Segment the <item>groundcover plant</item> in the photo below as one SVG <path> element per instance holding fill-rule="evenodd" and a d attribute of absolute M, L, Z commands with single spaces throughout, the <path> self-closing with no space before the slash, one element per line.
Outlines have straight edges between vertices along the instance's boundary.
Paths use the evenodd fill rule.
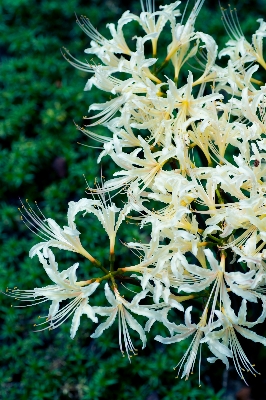
<path fill-rule="evenodd" d="M 222 10 L 223 22 L 231 39 L 220 53 L 213 37 L 193 28 L 204 1 L 198 0 L 191 11 L 179 12 L 179 1 L 155 9 L 154 4 L 146 0 L 139 16 L 128 11 L 123 14 L 116 25 L 109 24 L 111 39 L 104 37 L 92 25 L 86 16 L 78 17 L 77 23 L 91 39 L 91 47 L 84 51 L 91 57 L 88 61 L 79 61 L 64 48 L 63 55 L 75 67 L 90 74 L 84 90 L 90 90 L 94 86 L 110 95 L 109 101 L 90 105 L 88 117 L 84 117 L 85 128 L 76 126 L 92 139 L 99 142 L 102 150 L 97 162 L 109 156 L 118 168 L 112 179 L 105 180 L 103 175 L 95 183 L 87 182 L 87 197 L 68 203 L 67 226 L 61 227 L 55 220 L 45 217 L 38 206 L 23 201 L 20 208 L 22 221 L 42 240 L 30 249 L 30 257 L 37 257 L 53 284 L 29 290 L 7 289 L 6 294 L 30 305 L 51 301 L 49 311 L 35 326 L 35 330 L 54 329 L 71 317 L 70 337 L 75 338 L 84 313 L 96 326 L 91 338 L 98 338 L 113 324 L 118 324 L 118 339 L 121 352 L 129 358 L 138 353 L 130 337 L 130 330 L 136 330 L 145 348 L 148 333 L 154 324 L 164 324 L 168 334 L 155 336 L 155 340 L 169 346 L 190 337 L 190 345 L 177 366 L 177 375 L 187 379 L 193 371 L 197 357 L 201 363 L 201 344 L 209 348 L 209 363 L 221 360 L 228 369 L 230 360 L 242 379 L 246 380 L 245 372 L 258 373 L 247 357 L 239 341 L 240 336 L 266 345 L 266 340 L 252 329 L 265 321 L 266 315 L 265 277 L 266 206 L 265 202 L 264 161 L 266 156 L 265 115 L 266 88 L 256 75 L 266 67 L 263 55 L 263 39 L 266 34 L 266 23 L 260 18 L 251 43 L 244 38 L 234 10 Z M 77 218 L 78 212 L 85 218 L 90 214 L 100 221 L 105 231 L 109 250 L 109 260 L 97 260 L 89 244 L 82 241 Z M 70 265 L 65 269 L 59 268 L 51 248 L 74 252 L 86 257 L 99 272 L 79 281 L 79 264 Z M 123 223 L 133 223 L 147 233 L 147 242 L 116 243 L 117 230 Z M 128 247 L 133 259 L 138 256 L 139 262 L 117 267 L 115 255 L 117 245 Z M 94 304 L 94 293 L 103 290 L 107 304 Z M 138 35 L 130 38 L 130 24 L 139 25 Z M 253 303 L 257 303 L 260 313 L 255 319 L 251 312 Z M 106 126 L 106 137 L 97 133 L 97 125 Z M 117 193 L 123 198 L 123 206 L 116 204 Z M 176 315 L 184 314 L 184 323 L 178 323 Z M 221 66 L 220 58 L 226 58 L 226 66 Z"/>

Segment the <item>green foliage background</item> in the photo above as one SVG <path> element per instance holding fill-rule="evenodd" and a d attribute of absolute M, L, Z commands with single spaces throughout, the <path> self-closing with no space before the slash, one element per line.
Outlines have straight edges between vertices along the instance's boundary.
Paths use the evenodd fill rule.
<path fill-rule="evenodd" d="M 103 95 L 96 90 L 89 92 L 82 92 L 87 78 L 85 73 L 73 69 L 62 57 L 60 50 L 65 45 L 75 57 L 82 58 L 84 49 L 89 46 L 89 38 L 76 26 L 74 13 L 87 15 L 102 34 L 106 33 L 106 23 L 114 21 L 128 8 L 117 1 L 103 0 L 84 1 L 80 0 L 1 0 L 0 45 L 1 68 L 0 75 L 1 98 L 0 107 L 0 128 L 1 260 L 0 290 L 17 286 L 22 289 L 29 289 L 49 283 L 36 259 L 28 259 L 28 251 L 38 240 L 20 221 L 19 198 L 37 201 L 44 214 L 64 225 L 66 219 L 67 203 L 85 196 L 84 173 L 88 182 L 93 185 L 95 177 L 99 177 L 101 168 L 96 162 L 99 150 L 81 146 L 77 142 L 96 146 L 75 129 L 73 119 L 80 125 L 90 103 L 102 101 Z M 118 338 L 116 325 L 97 340 L 89 339 L 94 327 L 85 317 L 74 341 L 69 338 L 70 320 L 55 331 L 33 332 L 33 326 L 39 314 L 44 316 L 47 305 L 23 308 L 10 307 L 14 300 L 2 295 L 0 306 L 0 341 L 1 345 L 0 372 L 0 398 L 12 400 L 71 399 L 107 399 L 219 400 L 222 394 L 216 394 L 220 386 L 210 379 L 210 365 L 203 364 L 203 386 L 198 389 L 196 373 L 188 382 L 175 380 L 173 369 L 183 355 L 188 343 L 169 346 L 163 346 L 150 338 L 148 347 L 129 363 L 128 359 L 122 357 L 118 347 Z M 104 248 L 106 237 L 93 218 L 79 218 L 78 227 L 82 232 L 83 242 L 96 258 L 103 260 L 107 255 Z M 220 18 L 218 4 L 208 1 L 201 12 L 197 25 L 199 29 L 214 35 L 221 45 L 227 40 Z M 60 251 L 55 254 L 62 269 L 68 268 L 73 262 L 79 261 L 85 276 L 94 276 L 97 272 L 75 254 Z M 249 3 L 242 1 L 240 16 L 244 13 L 243 30 L 252 33 L 254 29 L 254 17 L 250 11 L 247 19 Z M 120 239 L 125 242 L 140 237 L 136 225 L 125 225 L 120 234 Z M 122 266 L 132 262 L 132 256 L 121 244 L 118 256 Z M 109 176 L 116 170 L 109 160 L 104 160 L 102 166 L 104 175 Z M 257 17 L 263 13 L 263 2 L 257 1 Z M 97 294 L 94 302 L 101 305 L 105 301 L 103 295 Z M 131 3 L 130 10 L 135 11 L 140 9 L 139 3 Z M 222 381 L 220 366 L 217 367 L 218 382 Z M 132 335 L 136 345 L 140 347 L 136 337 Z M 97 133 L 104 132 L 104 128 L 99 127 Z"/>

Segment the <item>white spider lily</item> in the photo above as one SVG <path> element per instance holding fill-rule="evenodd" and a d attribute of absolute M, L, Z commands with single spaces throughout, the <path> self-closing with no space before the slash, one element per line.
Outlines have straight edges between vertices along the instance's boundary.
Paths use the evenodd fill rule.
<path fill-rule="evenodd" d="M 101 223 L 103 227 L 108 235 L 110 242 L 110 253 L 114 253 L 115 241 L 117 232 L 121 224 L 125 219 L 127 214 L 132 210 L 129 204 L 127 204 L 121 209 L 116 206 L 111 200 L 107 201 L 105 198 L 104 194 L 101 194 L 96 205 L 95 201 L 87 200 L 86 204 L 83 211 L 94 214 L 98 219 Z M 99 188 L 97 189 L 90 189 L 91 193 L 103 190 Z"/>
<path fill-rule="evenodd" d="M 240 321 L 236 318 L 230 319 L 223 310 L 223 312 L 215 311 L 218 318 L 218 323 L 215 324 L 215 328 L 220 325 L 224 327 L 220 330 L 208 333 L 201 343 L 210 341 L 210 350 L 214 353 L 216 357 L 209 360 L 211 362 L 215 362 L 219 358 L 228 366 L 228 362 L 225 361 L 225 357 L 232 357 L 236 369 L 240 377 L 246 382 L 243 372 L 251 372 L 254 376 L 258 373 L 248 359 L 245 354 L 237 338 L 236 332 L 242 335 L 242 336 L 255 342 L 259 342 L 266 345 L 266 339 L 263 337 L 248 329 L 239 326 Z M 243 312 L 245 313 L 245 305 L 242 305 L 239 312 L 239 317 L 241 320 Z M 214 349 L 216 348 L 221 354 L 221 358 L 219 355 Z M 218 341 L 221 340 L 223 347 L 219 346 L 222 344 Z"/>
<path fill-rule="evenodd" d="M 94 110 L 103 110 L 91 118 L 90 116 L 88 119 L 92 119 L 99 118 L 96 122 L 85 125 L 90 127 L 108 122 L 109 120 L 113 118 L 116 113 L 121 109 L 126 102 L 130 100 L 130 98 L 134 96 L 133 95 L 132 93 L 127 93 L 113 99 L 105 103 L 93 104 L 90 106 L 89 111 Z"/>
<path fill-rule="evenodd" d="M 197 325 L 191 323 L 191 316 L 192 306 L 191 306 L 186 309 L 185 314 L 185 325 L 181 324 L 176 326 L 175 330 L 177 334 L 167 338 L 165 338 L 159 335 L 158 334 L 154 339 L 162 343 L 166 344 L 170 344 L 182 341 L 183 340 L 191 335 L 197 331 Z"/>
<path fill-rule="evenodd" d="M 35 229 L 37 230 L 36 234 L 47 241 L 34 245 L 30 251 L 30 257 L 32 257 L 41 250 L 45 253 L 49 247 L 57 247 L 60 249 L 68 250 L 82 254 L 91 261 L 97 264 L 97 261 L 82 247 L 79 237 L 80 233 L 76 228 L 75 217 L 78 212 L 93 213 L 99 220 L 108 234 L 110 241 L 110 252 L 114 252 L 115 239 L 117 231 L 122 222 L 130 211 L 130 206 L 126 205 L 121 211 L 113 203 L 107 204 L 103 195 L 98 200 L 82 199 L 77 202 L 70 202 L 68 212 L 68 226 L 61 229 L 55 221 L 49 218 L 46 220 L 42 214 L 43 220 L 38 216 L 31 207 L 27 211 L 26 207 L 23 217 L 31 230 Z M 115 215 L 118 214 L 118 218 L 115 222 Z"/>
<path fill-rule="evenodd" d="M 187 21 L 183 26 L 182 22 L 177 24 L 176 23 L 174 16 L 171 19 L 172 41 L 168 48 L 168 54 L 166 58 L 167 61 L 177 54 L 178 50 L 182 49 L 183 45 L 185 48 L 185 52 L 187 52 L 188 44 L 192 39 L 194 35 L 194 26 L 196 18 L 203 4 L 204 0 L 197 0 Z"/>
<path fill-rule="evenodd" d="M 122 353 L 137 354 L 128 332 L 132 329 L 138 332 L 144 348 L 146 341 L 145 330 L 149 331 L 155 322 L 161 322 L 169 331 L 169 337 L 156 336 L 156 340 L 164 344 L 177 343 L 191 335 L 191 344 L 177 366 L 182 377 L 187 379 L 193 370 L 198 352 L 205 342 L 213 355 L 208 361 L 213 362 L 220 359 L 228 369 L 231 357 L 238 372 L 243 379 L 242 368 L 256 374 L 238 341 L 237 334 L 266 346 L 266 339 L 249 330 L 266 320 L 266 138 L 266 86 L 256 78 L 261 66 L 266 69 L 263 47 L 263 40 L 266 35 L 266 23 L 262 20 L 250 43 L 244 37 L 235 12 L 230 9 L 229 15 L 222 10 L 224 22 L 231 39 L 219 56 L 227 55 L 229 59 L 226 67 L 217 66 L 217 45 L 211 36 L 195 30 L 195 20 L 205 0 L 196 0 L 188 19 L 184 22 L 186 7 L 181 21 L 177 21 L 179 0 L 155 10 L 153 0 L 141 0 L 142 11 L 139 17 L 126 11 L 116 25 L 108 24 L 112 36 L 109 40 L 100 34 L 85 16 L 76 21 L 92 40 L 91 47 L 84 52 L 97 56 L 99 60 L 79 61 L 66 50 L 65 56 L 73 66 L 92 75 L 85 86 L 85 90 L 91 90 L 93 86 L 110 94 L 108 101 L 91 105 L 88 111 L 95 110 L 97 114 L 89 115 L 89 126 L 104 125 L 110 134 L 105 136 L 79 128 L 92 139 L 100 142 L 102 146 L 97 162 L 108 155 L 118 168 L 114 175 L 100 187 L 87 188 L 90 195 L 100 196 L 69 203 L 68 224 L 62 228 L 56 222 L 29 206 L 21 209 L 23 222 L 43 240 L 31 249 L 30 256 L 37 254 L 46 272 L 55 284 L 30 291 L 13 290 L 7 294 L 35 304 L 52 301 L 46 323 L 53 329 L 73 314 L 71 337 L 75 337 L 82 314 L 86 314 L 93 322 L 97 322 L 96 314 L 107 318 L 91 336 L 97 338 L 118 319 L 119 345 Z M 81 243 L 75 220 L 77 212 L 94 215 L 101 223 L 109 239 L 110 249 L 110 272 L 85 249 Z M 148 232 L 146 243 L 131 242 L 126 245 L 139 259 L 136 263 L 116 269 L 114 254 L 118 229 L 131 209 L 133 213 L 129 220 Z M 106 274 L 77 283 L 76 274 L 77 264 L 60 273 L 49 247 L 54 247 L 82 254 Z M 191 322 L 191 305 L 186 308 L 184 325 L 172 322 L 171 310 L 184 311 L 183 302 L 187 305 L 192 298 L 204 311 L 198 324 Z M 109 281 L 105 286 L 105 294 L 110 307 L 89 306 L 88 299 L 102 280 Z M 132 51 L 126 42 L 123 27 L 132 21 L 138 22 L 145 32 L 137 37 Z M 118 291 L 117 281 L 136 283 L 142 290 L 129 303 Z M 116 207 L 107 192 L 117 190 L 126 197 L 123 209 Z M 158 47 L 158 40 L 164 28 L 169 25 L 171 31 L 168 43 Z M 136 314 L 148 318 L 144 329 L 131 314 Z M 252 319 L 252 306 L 261 307 L 261 313 Z M 146 296 L 150 298 L 149 305 L 140 303 Z M 124 278 L 124 273 L 134 273 L 132 277 Z M 180 71 L 185 83 L 180 85 Z M 171 74 L 170 60 L 174 68 Z M 69 304 L 61 306 L 66 299 Z M 238 316 L 235 311 L 239 304 Z M 197 69 L 193 59 L 199 64 Z M 224 98 L 221 91 L 228 94 Z"/>
<path fill-rule="evenodd" d="M 175 149 L 169 152 L 165 150 L 161 152 L 152 153 L 149 144 L 144 139 L 139 136 L 139 140 L 143 148 L 136 149 L 130 154 L 119 153 L 117 157 L 114 153 L 112 157 L 125 169 L 115 173 L 114 176 L 122 175 L 122 178 L 114 178 L 105 183 L 104 187 L 108 190 L 114 190 L 133 182 L 135 187 L 141 186 L 142 191 L 153 183 L 154 178 L 159 174 L 162 169 L 164 164 L 172 157 L 174 157 L 176 153 Z M 138 157 L 138 154 L 143 150 L 145 159 Z"/>
<path fill-rule="evenodd" d="M 194 372 L 193 371 L 198 351 L 201 341 L 206 323 L 206 312 L 203 313 L 200 323 L 196 325 L 191 322 L 191 317 L 192 305 L 186 309 L 185 314 L 185 325 L 181 324 L 181 325 L 176 326 L 175 331 L 178 333 L 168 338 L 164 338 L 158 335 L 154 339 L 165 344 L 170 344 L 174 343 L 179 342 L 187 338 L 193 334 L 195 334 L 190 345 L 182 358 L 178 364 L 174 369 L 179 368 L 177 377 L 178 377 L 183 366 L 183 371 L 181 377 L 182 380 L 185 376 L 188 380 L 190 374 Z M 199 362 L 199 369 L 200 367 L 201 359 L 201 355 L 200 353 Z M 199 384 L 200 382 L 200 371 L 199 373 Z"/>
<path fill-rule="evenodd" d="M 89 20 L 86 16 L 81 16 L 80 21 L 77 17 L 77 23 L 82 30 L 92 39 L 92 47 L 85 50 L 86 53 L 99 55 L 100 51 L 100 48 L 108 53 L 115 53 L 130 54 L 131 52 L 125 40 L 122 29 L 124 24 L 130 22 L 131 18 L 128 16 L 129 12 L 125 12 L 121 18 L 118 22 L 117 29 L 115 28 L 114 24 L 108 24 L 109 29 L 112 36 L 112 40 L 108 40 L 99 33 L 93 26 Z M 99 48 L 98 52 L 97 49 L 96 44 L 97 44 Z"/>
<path fill-rule="evenodd" d="M 156 55 L 157 51 L 157 44 L 159 36 L 163 29 L 167 21 L 168 20 L 173 17 L 177 17 L 181 15 L 179 10 L 175 10 L 181 2 L 177 1 L 169 5 L 160 6 L 161 11 L 155 11 L 154 7 L 154 3 L 150 0 L 146 0 L 146 8 L 145 3 L 141 0 L 142 12 L 139 17 L 133 14 L 129 14 L 134 20 L 138 21 L 141 26 L 146 33 L 148 35 L 156 33 L 156 37 L 152 38 L 153 55 Z"/>
<path fill-rule="evenodd" d="M 88 200 L 86 199 L 82 199 L 77 202 L 70 202 L 68 210 L 68 226 L 64 226 L 63 229 L 51 218 L 46 218 L 38 207 L 39 216 L 30 205 L 28 209 L 23 204 L 21 213 L 22 215 L 22 219 L 31 231 L 45 241 L 39 243 L 32 247 L 29 254 L 31 258 L 41 250 L 47 255 L 47 249 L 50 247 L 56 247 L 60 249 L 68 250 L 82 254 L 91 261 L 95 263 L 95 259 L 83 248 L 79 238 L 80 232 L 76 229 L 75 218 L 76 214 L 81 211 L 84 211 L 84 206 Z M 92 204 L 97 205 L 99 202 L 91 200 Z"/>
<path fill-rule="evenodd" d="M 130 303 L 123 298 L 119 293 L 117 289 L 115 289 L 115 296 L 109 288 L 108 282 L 105 285 L 105 295 L 108 301 L 111 305 L 111 307 L 94 307 L 94 312 L 102 316 L 108 316 L 107 320 L 99 325 L 91 336 L 92 338 L 96 338 L 102 335 L 103 331 L 109 328 L 114 322 L 118 313 L 119 342 L 119 346 L 122 354 L 126 353 L 129 358 L 137 352 L 131 340 L 128 328 L 128 326 L 139 334 L 141 340 L 143 345 L 142 348 L 146 347 L 146 336 L 142 327 L 130 313 L 130 312 L 150 318 L 154 318 L 155 312 L 148 309 L 147 307 L 139 305 L 140 300 L 146 296 L 147 291 L 143 291 L 139 294 L 136 295 Z"/>
<path fill-rule="evenodd" d="M 48 249 L 47 253 L 48 259 L 47 259 L 39 252 L 37 253 L 45 271 L 54 284 L 44 287 L 31 290 L 23 290 L 15 289 L 6 293 L 19 300 L 27 302 L 31 306 L 48 301 L 52 302 L 50 306 L 48 314 L 46 318 L 45 322 L 33 325 L 38 327 L 44 324 L 49 325 L 42 329 L 37 330 L 54 329 L 61 325 L 64 322 L 74 313 L 71 326 L 70 333 L 71 338 L 74 338 L 80 324 L 81 315 L 84 314 L 94 322 L 99 322 L 92 307 L 88 304 L 89 296 L 94 293 L 94 292 L 99 285 L 98 281 L 83 287 L 77 282 L 76 271 L 79 265 L 78 262 L 71 267 L 61 272 L 58 271 L 58 265 L 55 261 L 53 253 Z M 65 300 L 69 300 L 70 298 L 71 300 L 68 304 L 60 308 L 60 303 Z"/>
<path fill-rule="evenodd" d="M 220 52 L 220 57 L 224 55 L 228 55 L 234 60 L 240 57 L 244 58 L 245 62 L 251 62 L 255 60 L 264 68 L 266 67 L 266 63 L 263 56 L 263 39 L 266 35 L 266 22 L 262 19 L 257 20 L 260 24 L 260 25 L 255 34 L 252 35 L 252 45 L 247 41 L 241 29 L 236 12 L 230 9 L 230 12 L 226 13 L 226 11 L 222 7 L 223 18 L 224 24 L 231 39 L 227 44 L 228 47 Z"/>
<path fill-rule="evenodd" d="M 212 94 L 195 98 L 192 93 L 193 81 L 193 74 L 189 71 L 187 82 L 182 88 L 178 89 L 173 81 L 169 80 L 168 82 L 169 86 L 169 90 L 167 92 L 167 96 L 169 107 L 169 115 L 174 111 L 172 110 L 178 109 L 178 113 L 176 117 L 173 121 L 175 127 L 175 131 L 179 131 L 184 132 L 191 123 L 191 122 L 196 120 L 201 119 L 209 118 L 209 114 L 206 108 L 203 107 L 204 103 L 206 106 L 207 104 L 223 98 L 222 94 L 212 93 Z"/>

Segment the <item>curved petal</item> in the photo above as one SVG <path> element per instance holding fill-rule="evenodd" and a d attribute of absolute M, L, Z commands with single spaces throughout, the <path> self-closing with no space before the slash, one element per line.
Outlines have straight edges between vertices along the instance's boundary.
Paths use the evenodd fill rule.
<path fill-rule="evenodd" d="M 107 319 L 104 323 L 102 323 L 97 327 L 95 331 L 90 337 L 93 338 L 98 338 L 103 332 L 103 331 L 107 329 L 113 324 L 117 314 L 117 308 L 116 308 Z"/>

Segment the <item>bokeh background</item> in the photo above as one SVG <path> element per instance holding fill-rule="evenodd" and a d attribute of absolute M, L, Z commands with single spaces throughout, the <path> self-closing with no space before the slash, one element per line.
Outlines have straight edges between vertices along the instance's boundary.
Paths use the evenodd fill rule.
<path fill-rule="evenodd" d="M 50 284 L 36 258 L 32 260 L 28 257 L 29 250 L 38 240 L 24 225 L 20 219 L 19 198 L 37 202 L 45 215 L 55 219 L 59 224 L 64 225 L 66 221 L 67 202 L 86 196 L 84 175 L 91 186 L 101 172 L 108 177 L 115 173 L 115 166 L 106 158 L 99 167 L 96 162 L 100 150 L 78 144 L 98 146 L 75 129 L 73 121 L 82 125 L 82 119 L 91 103 L 103 101 L 105 96 L 97 90 L 88 93 L 83 90 L 88 75 L 71 67 L 61 55 L 60 50 L 65 45 L 76 58 L 84 59 L 83 50 L 88 47 L 90 40 L 76 25 L 74 13 L 87 15 L 101 33 L 107 34 L 106 23 L 115 22 L 122 13 L 129 8 L 134 12 L 141 11 L 139 2 L 124 3 L 120 0 L 0 0 L 0 9 L 2 17 L 0 23 L 0 85 L 1 89 L 0 112 L 0 247 L 0 291 L 17 286 L 22 290 Z M 212 365 L 202 360 L 202 387 L 198 388 L 198 373 L 193 374 L 188 381 L 176 380 L 173 368 L 181 358 L 189 342 L 166 346 L 152 340 L 152 336 L 160 332 L 161 327 L 155 327 L 149 339 L 147 348 L 129 362 L 127 358 L 123 358 L 118 348 L 118 337 L 116 324 L 99 339 L 93 340 L 90 335 L 95 327 L 85 316 L 74 341 L 69 338 L 70 320 L 54 331 L 33 332 L 33 324 L 37 322 L 38 315 L 46 315 L 47 305 L 15 309 L 13 300 L 1 294 L 0 311 L 0 400 L 60 400 L 71 399 L 94 400 L 102 399 L 179 400 L 266 399 L 265 381 L 266 375 L 263 361 L 266 355 L 261 345 L 242 343 L 248 355 L 255 360 L 262 377 L 249 380 L 251 389 L 246 389 L 232 368 L 227 373 L 218 362 Z M 197 21 L 197 29 L 213 35 L 221 48 L 228 39 L 222 24 L 218 1 L 206 1 Z M 104 232 L 94 219 L 79 217 L 78 226 L 84 242 L 96 258 L 107 259 Z M 256 18 L 266 17 L 266 1 L 235 1 L 242 28 L 248 40 L 257 27 Z M 57 251 L 56 256 L 62 270 L 69 267 L 74 262 L 80 262 L 84 276 L 96 276 L 97 271 L 75 254 Z M 139 229 L 130 223 L 121 229 L 119 237 L 122 242 L 140 239 Z M 131 263 L 133 255 L 121 244 L 118 251 L 118 261 L 123 265 Z M 103 295 L 95 294 L 95 304 L 101 304 L 105 301 Z M 140 348 L 139 340 L 132 334 L 136 346 Z M 98 127 L 97 133 L 104 133 L 104 128 Z M 259 333 L 265 335 L 265 329 L 262 325 Z M 141 233 L 141 239 L 145 240 L 145 233 Z"/>

